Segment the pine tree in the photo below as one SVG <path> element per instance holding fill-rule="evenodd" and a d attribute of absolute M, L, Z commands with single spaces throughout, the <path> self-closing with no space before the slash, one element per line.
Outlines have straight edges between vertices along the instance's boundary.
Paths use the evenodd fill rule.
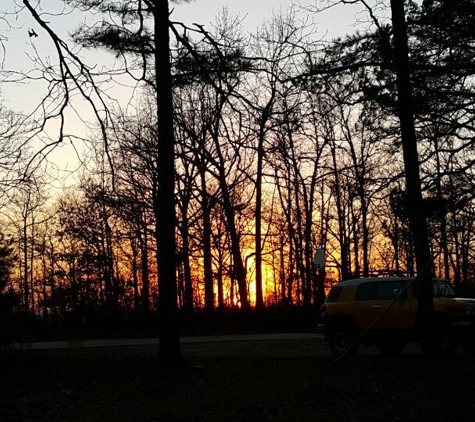
<path fill-rule="evenodd" d="M 95 10 L 101 13 L 104 19 L 100 24 L 89 27 L 82 27 L 75 32 L 74 37 L 76 41 L 84 46 L 92 48 L 104 48 L 117 54 L 134 60 L 133 69 L 124 69 L 131 73 L 138 72 L 135 76 L 153 87 L 156 93 L 157 127 L 157 185 L 153 202 L 156 225 L 157 254 L 159 287 L 159 358 L 162 366 L 178 366 L 181 360 L 181 356 L 177 313 L 176 250 L 175 230 L 176 224 L 174 186 L 175 181 L 174 150 L 175 143 L 173 125 L 172 80 L 170 59 L 169 20 L 169 9 L 168 0 L 118 1 L 107 0 L 98 2 L 94 0 L 70 0 L 69 4 L 88 10 Z M 106 19 L 107 15 L 119 18 L 120 25 Z"/>

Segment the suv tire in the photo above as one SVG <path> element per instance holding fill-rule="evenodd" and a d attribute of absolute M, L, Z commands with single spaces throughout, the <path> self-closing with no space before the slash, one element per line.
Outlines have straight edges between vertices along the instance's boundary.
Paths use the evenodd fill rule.
<path fill-rule="evenodd" d="M 436 328 L 437 344 L 439 355 L 447 357 L 452 355 L 456 347 L 456 343 L 455 343 L 452 331 L 450 328 L 448 323 L 439 323 Z"/>
<path fill-rule="evenodd" d="M 358 348 L 358 344 L 353 345 L 355 338 L 356 337 L 352 335 L 350 329 L 345 328 L 334 330 L 330 336 L 330 348 L 332 352 L 335 356 L 339 356 L 345 353 L 346 354 L 352 356 L 356 354 Z M 351 350 L 346 350 L 351 346 Z"/>

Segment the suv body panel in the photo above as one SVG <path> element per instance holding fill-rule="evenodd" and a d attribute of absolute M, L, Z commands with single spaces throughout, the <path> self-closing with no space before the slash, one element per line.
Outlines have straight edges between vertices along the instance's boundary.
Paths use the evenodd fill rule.
<path fill-rule="evenodd" d="M 325 339 L 331 341 L 332 337 L 336 330 L 345 329 L 356 334 L 362 332 L 370 327 L 361 342 L 367 344 L 383 341 L 393 341 L 404 342 L 417 340 L 418 335 L 417 324 L 417 290 L 413 284 L 414 278 L 406 277 L 372 277 L 344 281 L 333 286 L 325 303 L 319 330 L 325 335 Z M 451 338 L 460 343 L 470 336 L 475 337 L 475 299 L 468 299 L 456 298 L 452 287 L 446 280 L 434 279 L 434 310 L 436 321 L 438 325 L 450 330 Z M 402 291 L 400 297 L 395 300 Z"/>

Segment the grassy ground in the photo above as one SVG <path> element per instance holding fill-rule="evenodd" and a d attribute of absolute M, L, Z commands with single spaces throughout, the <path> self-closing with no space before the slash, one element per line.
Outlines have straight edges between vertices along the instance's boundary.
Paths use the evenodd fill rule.
<path fill-rule="evenodd" d="M 445 361 L 425 361 L 415 349 L 398 358 L 382 358 L 368 348 L 355 358 L 345 359 L 335 364 L 324 343 L 313 340 L 268 340 L 264 341 L 187 344 L 182 346 L 184 368 L 176 373 L 158 370 L 156 348 L 152 346 L 28 351 L 21 354 L 3 356 L 0 362 L 0 420 L 11 421 L 153 421 L 176 420 L 287 420 L 363 421 L 472 421 L 475 414 L 475 370 L 473 358 L 461 353 Z"/>

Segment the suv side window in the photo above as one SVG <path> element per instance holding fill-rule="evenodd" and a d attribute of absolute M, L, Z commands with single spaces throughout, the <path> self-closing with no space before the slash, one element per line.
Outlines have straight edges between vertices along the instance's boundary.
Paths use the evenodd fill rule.
<path fill-rule="evenodd" d="M 363 283 L 359 285 L 357 290 L 355 300 L 391 300 L 395 298 L 406 286 L 406 282 L 402 280 L 397 280 L 393 281 L 383 281 L 369 282 Z"/>
<path fill-rule="evenodd" d="M 366 300 L 375 300 L 377 299 L 378 287 L 379 282 L 367 282 L 359 285 L 356 293 L 355 300 L 359 301 Z"/>
<path fill-rule="evenodd" d="M 401 281 L 388 281 L 379 283 L 377 298 L 381 300 L 391 300 L 395 298 L 406 286 L 405 281 Z"/>

